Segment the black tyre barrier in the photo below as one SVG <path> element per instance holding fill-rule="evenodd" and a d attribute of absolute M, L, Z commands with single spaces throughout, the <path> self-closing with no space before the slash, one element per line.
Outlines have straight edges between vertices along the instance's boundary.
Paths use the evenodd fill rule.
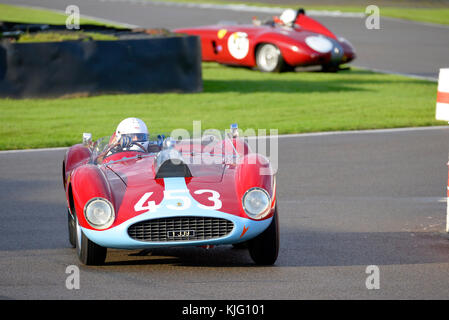
<path fill-rule="evenodd" d="M 74 41 L 52 42 L 20 43 L 5 41 L 0 42 L 0 97 L 26 98 L 37 97 L 52 97 L 117 93 L 174 92 L 198 92 L 202 90 L 201 58 L 201 46 L 199 38 L 195 36 L 174 35 L 167 37 L 143 37 L 139 39 L 133 39 L 110 41 Z"/>

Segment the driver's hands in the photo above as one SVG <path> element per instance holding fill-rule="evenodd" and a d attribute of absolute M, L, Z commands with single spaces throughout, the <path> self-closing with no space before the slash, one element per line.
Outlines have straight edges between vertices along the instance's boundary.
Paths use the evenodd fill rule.
<path fill-rule="evenodd" d="M 252 21 L 253 25 L 257 26 L 261 26 L 262 25 L 262 21 L 258 19 L 258 18 L 254 16 L 252 19 Z"/>
<path fill-rule="evenodd" d="M 161 134 L 162 135 L 158 135 L 157 138 L 157 145 L 160 147 L 162 147 L 163 143 L 165 139 L 165 135 Z"/>
<path fill-rule="evenodd" d="M 128 148 L 132 145 L 132 141 L 131 137 L 122 135 L 120 138 L 119 143 L 122 149 L 127 148 Z"/>

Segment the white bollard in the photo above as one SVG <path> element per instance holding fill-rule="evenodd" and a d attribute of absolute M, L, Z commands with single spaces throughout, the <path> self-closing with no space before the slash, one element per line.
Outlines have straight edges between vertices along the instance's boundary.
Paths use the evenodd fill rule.
<path fill-rule="evenodd" d="M 447 205 L 446 212 L 446 232 L 448 232 L 449 234 L 449 178 L 448 181 L 447 194 L 446 201 Z M 448 164 L 449 166 L 449 161 Z"/>
<path fill-rule="evenodd" d="M 449 121 L 449 68 L 443 68 L 445 69 L 440 69 L 439 76 L 437 97 L 436 106 L 436 120 L 442 120 Z M 449 174 L 448 174 L 447 197 L 446 202 L 447 200 L 446 224 L 446 232 L 449 232 Z"/>
<path fill-rule="evenodd" d="M 436 120 L 442 120 L 449 121 L 449 67 L 444 69 L 440 69 L 439 76 L 438 87 L 436 107 Z"/>

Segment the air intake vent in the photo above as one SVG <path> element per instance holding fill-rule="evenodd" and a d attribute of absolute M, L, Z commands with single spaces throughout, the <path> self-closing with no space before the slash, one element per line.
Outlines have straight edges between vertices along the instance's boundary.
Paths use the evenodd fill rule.
<path fill-rule="evenodd" d="M 179 217 L 156 219 L 143 221 L 135 224 L 129 227 L 128 232 L 129 236 L 136 240 L 150 242 L 194 241 L 197 241 L 213 239 L 224 237 L 231 233 L 234 227 L 233 222 L 222 218 L 200 217 Z"/>

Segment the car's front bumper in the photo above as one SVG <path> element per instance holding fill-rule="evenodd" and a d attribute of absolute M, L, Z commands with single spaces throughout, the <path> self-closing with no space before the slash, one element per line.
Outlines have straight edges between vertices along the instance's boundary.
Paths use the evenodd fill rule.
<path fill-rule="evenodd" d="M 101 246 L 109 248 L 130 249 L 139 249 L 159 247 L 178 246 L 196 246 L 209 245 L 232 244 L 246 241 L 255 237 L 265 230 L 271 222 L 272 218 L 261 220 L 253 220 L 237 216 L 216 210 L 202 208 L 189 193 L 184 194 L 189 200 L 192 205 L 188 210 L 174 210 L 166 208 L 170 200 L 164 199 L 162 203 L 156 212 L 146 212 L 132 218 L 112 228 L 104 230 L 94 230 L 86 228 L 80 228 L 88 239 Z M 219 237 L 208 238 L 201 240 L 180 240 L 158 241 L 148 241 L 136 240 L 129 235 L 128 229 L 135 224 L 144 221 L 162 219 L 171 219 L 178 217 L 200 217 L 225 219 L 233 223 L 232 231 L 223 236 Z M 166 190 L 182 190 L 187 189 L 184 178 L 172 178 L 168 179 L 164 179 Z M 183 231 L 191 231 L 189 230 L 180 230 Z"/>
<path fill-rule="evenodd" d="M 185 217 L 187 214 L 173 214 L 168 215 L 158 214 L 143 214 L 127 221 L 116 227 L 103 231 L 81 228 L 82 232 L 92 241 L 101 246 L 109 248 L 132 249 L 138 249 L 158 247 L 177 246 L 195 246 L 210 245 L 231 244 L 246 241 L 253 238 L 265 230 L 271 222 L 272 218 L 261 221 L 256 221 L 220 212 L 216 211 L 212 212 L 190 215 L 196 217 L 208 217 L 225 219 L 231 221 L 234 225 L 232 231 L 223 237 L 201 240 L 185 240 L 157 241 L 153 242 L 136 240 L 130 237 L 128 230 L 130 226 L 136 223 L 152 219 L 180 217 Z"/>

